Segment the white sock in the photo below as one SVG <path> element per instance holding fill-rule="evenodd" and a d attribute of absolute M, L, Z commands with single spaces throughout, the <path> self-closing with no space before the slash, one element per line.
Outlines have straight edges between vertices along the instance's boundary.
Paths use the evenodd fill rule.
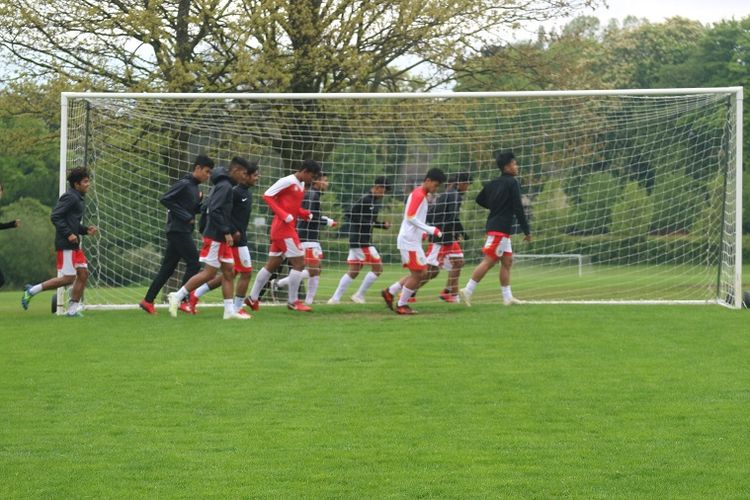
<path fill-rule="evenodd" d="M 250 295 L 250 299 L 254 301 L 258 300 L 261 291 L 266 284 L 270 278 L 271 274 L 264 266 L 258 273 L 252 287 Z"/>
<path fill-rule="evenodd" d="M 308 285 L 305 302 L 308 305 L 312 305 L 319 285 L 320 276 L 316 276 L 312 277 L 309 277 Z M 304 270 L 303 275 L 305 271 Z"/>
<path fill-rule="evenodd" d="M 176 292 L 177 298 L 180 302 L 181 301 L 186 298 L 189 294 L 188 290 L 183 286 Z"/>
<path fill-rule="evenodd" d="M 201 297 L 210 291 L 210 287 L 209 287 L 208 283 L 204 283 L 204 284 L 197 288 L 194 293 L 196 297 Z"/>
<path fill-rule="evenodd" d="M 510 285 L 506 286 L 501 286 L 502 295 L 504 300 L 509 300 L 513 298 Z"/>
<path fill-rule="evenodd" d="M 281 279 L 277 279 L 276 282 L 276 286 L 281 288 L 289 286 L 288 285 L 289 279 L 288 275 L 287 277 Z"/>
<path fill-rule="evenodd" d="M 234 304 L 234 300 L 230 298 L 231 299 L 224 299 L 224 310 L 225 314 L 229 315 L 234 314 L 235 310 Z"/>
<path fill-rule="evenodd" d="M 342 297 L 346 290 L 353 280 L 346 272 L 342 277 L 334 294 L 331 298 L 335 300 L 340 301 Z"/>
<path fill-rule="evenodd" d="M 289 274 L 288 295 L 288 303 L 293 304 L 298 300 L 299 287 L 302 280 L 302 271 L 291 270 Z"/>
<path fill-rule="evenodd" d="M 378 275 L 371 271 L 365 276 L 365 277 L 362 283 L 356 293 L 356 295 L 360 297 L 364 297 L 367 291 L 377 279 Z"/>
<path fill-rule="evenodd" d="M 470 293 L 468 294 L 473 294 L 478 283 L 472 279 L 470 279 L 465 288 L 466 292 Z"/>
<path fill-rule="evenodd" d="M 71 314 L 75 314 L 78 310 L 79 306 L 79 302 L 70 301 L 67 313 L 73 315 Z"/>
<path fill-rule="evenodd" d="M 397 282 L 393 284 L 388 288 L 388 289 L 391 294 L 395 296 L 396 295 L 401 291 L 403 287 L 400 283 L 401 282 Z"/>
<path fill-rule="evenodd" d="M 404 306 L 408 304 L 408 299 L 413 295 L 414 291 L 409 289 L 405 287 L 402 287 L 401 293 L 400 297 L 398 301 L 398 305 L 399 307 Z"/>
<path fill-rule="evenodd" d="M 37 294 L 41 292 L 43 289 L 42 285 L 41 283 L 31 287 L 29 290 L 29 292 L 32 296 Z"/>
<path fill-rule="evenodd" d="M 235 311 L 238 311 L 242 309 L 244 302 L 244 297 L 242 296 L 235 296 L 234 301 L 234 307 Z"/>
<path fill-rule="evenodd" d="M 278 287 L 287 287 L 289 283 L 289 276 L 288 276 L 284 278 L 276 281 L 277 288 Z M 310 278 L 310 276 L 309 271 L 306 269 L 301 272 L 302 274 L 302 279 L 306 279 Z"/>

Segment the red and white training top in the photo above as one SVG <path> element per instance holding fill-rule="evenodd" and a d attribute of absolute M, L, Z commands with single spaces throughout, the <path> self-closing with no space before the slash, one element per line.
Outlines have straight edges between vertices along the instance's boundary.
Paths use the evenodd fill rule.
<path fill-rule="evenodd" d="M 412 191 L 406 202 L 404 216 L 397 239 L 397 249 L 409 249 L 417 247 L 421 248 L 422 242 L 422 235 L 426 233 L 431 235 L 434 234 L 437 228 L 426 224 L 426 219 L 428 208 L 427 193 L 421 185 Z"/>
<path fill-rule="evenodd" d="M 292 174 L 277 181 L 264 193 L 263 198 L 273 211 L 275 215 L 272 222 L 270 236 L 270 240 L 278 240 L 297 236 L 296 225 L 296 218 L 307 218 L 310 212 L 302 208 L 305 187 L 304 182 L 299 181 L 296 176 Z M 291 221 L 287 221 L 289 215 L 293 216 Z"/>

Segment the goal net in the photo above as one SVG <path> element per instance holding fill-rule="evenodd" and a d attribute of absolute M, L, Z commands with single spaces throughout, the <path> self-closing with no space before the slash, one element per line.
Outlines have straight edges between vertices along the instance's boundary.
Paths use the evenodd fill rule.
<path fill-rule="evenodd" d="M 464 267 L 458 284 L 464 286 L 481 258 L 487 212 L 474 202 L 482 184 L 500 174 L 493 159 L 497 150 L 514 150 L 520 167 L 518 178 L 534 241 L 523 243 L 523 234 L 513 234 L 513 251 L 522 256 L 512 273 L 513 294 L 524 301 L 581 302 L 671 302 L 741 304 L 740 210 L 741 206 L 741 88 L 632 91 L 513 92 L 486 93 L 290 95 L 270 94 L 62 94 L 61 190 L 67 169 L 86 165 L 94 174 L 87 200 L 86 222 L 97 226 L 100 234 L 83 239 L 91 273 L 85 305 L 120 307 L 136 305 L 158 269 L 165 244 L 166 209 L 157 201 L 175 180 L 189 172 L 196 155 L 204 153 L 223 166 L 235 155 L 259 161 L 261 174 L 248 233 L 254 268 L 259 269 L 266 260 L 271 214 L 261 199 L 263 191 L 279 178 L 292 173 L 304 157 L 320 161 L 330 183 L 322 198 L 323 213 L 339 222 L 337 229 L 321 229 L 320 240 L 325 256 L 317 301 L 326 302 L 347 267 L 349 207 L 370 190 L 376 177 L 387 176 L 392 188 L 383 200 L 379 218 L 394 224 L 389 230 L 373 229 L 373 240 L 386 268 L 365 299 L 378 303 L 380 291 L 404 274 L 395 241 L 407 196 L 432 166 L 441 168 L 449 175 L 470 172 L 472 181 L 459 213 L 465 230 Z M 501 303 L 497 267 L 478 286 L 472 302 Z M 418 292 L 417 302 L 437 302 L 448 273 L 443 272 Z M 178 287 L 182 269 L 164 291 Z M 219 291 L 205 296 L 206 301 L 221 299 Z M 353 287 L 364 278 L 365 267 Z"/>

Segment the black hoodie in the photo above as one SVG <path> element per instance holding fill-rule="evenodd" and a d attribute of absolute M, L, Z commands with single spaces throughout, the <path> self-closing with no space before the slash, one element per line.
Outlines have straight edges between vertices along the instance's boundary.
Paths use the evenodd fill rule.
<path fill-rule="evenodd" d="M 51 214 L 51 220 L 56 229 L 55 238 L 55 244 L 56 250 L 74 250 L 79 248 L 80 237 L 76 242 L 72 243 L 67 238 L 72 234 L 79 235 L 83 235 L 87 234 L 88 227 L 82 224 L 84 212 L 84 195 L 75 189 L 71 187 L 60 197 Z"/>
<path fill-rule="evenodd" d="M 208 220 L 203 235 L 215 241 L 221 242 L 225 241 L 225 235 L 229 235 L 233 234 L 231 216 L 233 204 L 233 187 L 236 183 L 231 178 L 226 168 L 215 168 L 211 176 L 211 181 L 214 186 L 211 196 L 208 203 L 207 212 Z"/>
<path fill-rule="evenodd" d="M 530 230 L 523 207 L 521 197 L 520 186 L 514 175 L 505 174 L 486 183 L 476 199 L 476 203 L 483 207 L 490 210 L 486 225 L 486 232 L 500 232 L 510 235 L 512 230 L 514 214 L 524 234 L 529 235 Z"/>
<path fill-rule="evenodd" d="M 199 182 L 192 174 L 188 174 L 172 185 L 168 192 L 161 197 L 160 201 L 168 210 L 167 219 L 166 232 L 192 233 L 194 227 L 195 215 L 200 212 Z"/>

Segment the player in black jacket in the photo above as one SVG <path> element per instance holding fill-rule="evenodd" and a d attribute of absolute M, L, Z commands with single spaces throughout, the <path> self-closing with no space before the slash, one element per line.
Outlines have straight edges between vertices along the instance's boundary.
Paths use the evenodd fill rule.
<path fill-rule="evenodd" d="M 384 176 L 376 178 L 370 192 L 358 200 L 351 208 L 349 212 L 349 236 L 348 272 L 343 275 L 334 294 L 329 300 L 328 304 L 338 304 L 349 285 L 358 275 L 363 266 L 368 263 L 371 267 L 371 271 L 367 274 L 358 290 L 351 298 L 356 303 L 365 303 L 365 293 L 383 271 L 383 266 L 378 251 L 372 243 L 372 228 L 390 229 L 391 225 L 389 221 L 378 221 L 378 215 L 383 197 L 390 189 L 390 185 Z"/>
<path fill-rule="evenodd" d="M 238 314 L 234 307 L 233 294 L 233 277 L 234 258 L 232 250 L 234 231 L 231 218 L 233 203 L 233 187 L 239 183 L 248 184 L 250 164 L 245 158 L 234 157 L 227 168 L 216 168 L 210 177 L 214 187 L 208 204 L 206 228 L 203 233 L 203 245 L 198 259 L 205 264 L 203 270 L 194 276 L 176 292 L 168 294 L 170 316 L 176 317 L 180 303 L 200 286 L 211 281 L 220 269 L 223 278 L 221 282 L 224 301 L 224 319 L 249 319 L 249 315 Z"/>
<path fill-rule="evenodd" d="M 167 244 L 161 265 L 144 298 L 138 305 L 149 314 L 155 314 L 154 301 L 157 295 L 177 267 L 180 260 L 184 261 L 186 265 L 182 282 L 182 286 L 200 270 L 199 257 L 193 237 L 196 214 L 199 213 L 202 194 L 197 186 L 208 181 L 214 166 L 214 161 L 205 155 L 199 155 L 194 161 L 192 173 L 186 175 L 171 186 L 169 190 L 161 197 L 160 201 L 167 209 L 166 238 Z M 179 305 L 181 310 L 189 312 L 189 305 L 185 302 Z"/>
<path fill-rule="evenodd" d="M 2 230 L 20 227 L 20 220 L 16 219 L 17 220 L 10 221 L 6 223 L 0 223 L 0 230 Z M 0 288 L 5 284 L 5 278 L 0 268 Z M 0 184 L 0 197 L 1 199 L 4 193 L 4 189 L 2 184 Z"/>
<path fill-rule="evenodd" d="M 510 285 L 510 276 L 512 261 L 511 235 L 514 215 L 525 235 L 523 241 L 530 242 L 532 238 L 521 200 L 520 186 L 516 178 L 518 174 L 518 166 L 513 151 L 505 151 L 497 155 L 496 164 L 503 174 L 486 184 L 476 199 L 477 204 L 490 210 L 486 225 L 487 238 L 482 251 L 485 255 L 484 259 L 475 269 L 467 285 L 458 292 L 467 306 L 471 306 L 471 298 L 476 286 L 490 269 L 499 261 L 501 262 L 500 279 L 504 305 L 520 304 L 521 302 L 513 297 Z"/>
<path fill-rule="evenodd" d="M 458 279 L 464 263 L 463 258 L 463 253 L 460 242 L 465 238 L 464 228 L 460 220 L 460 212 L 464 194 L 468 191 L 472 179 L 468 172 L 453 175 L 445 192 L 441 194 L 430 208 L 427 218 L 427 224 L 441 228 L 442 233 L 440 237 L 430 236 L 430 244 L 427 250 L 428 279 L 432 279 L 437 276 L 441 267 L 448 272 L 446 287 L 442 290 L 439 296 L 445 302 L 454 303 L 458 302 Z"/>
<path fill-rule="evenodd" d="M 90 187 L 90 174 L 87 169 L 78 167 L 71 170 L 67 177 L 69 188 L 59 199 L 51 215 L 51 220 L 55 228 L 55 245 L 57 253 L 57 269 L 60 276 L 35 285 L 27 284 L 21 301 L 23 309 L 28 309 L 31 298 L 44 290 L 54 289 L 72 284 L 69 305 L 67 311 L 67 316 L 82 316 L 80 302 L 88 277 L 87 261 L 84 253 L 80 246 L 80 239 L 82 235 L 94 235 L 98 229 L 93 226 L 86 226 L 82 223 L 84 215 L 84 197 Z"/>
<path fill-rule="evenodd" d="M 236 284 L 234 300 L 234 307 L 237 314 L 244 316 L 250 316 L 243 310 L 243 303 L 250 281 L 252 273 L 252 263 L 247 241 L 247 229 L 252 209 L 252 193 L 249 188 L 256 185 L 260 177 L 258 164 L 254 161 L 248 161 L 248 175 L 233 187 L 232 200 L 231 221 L 234 243 L 232 250 L 234 261 L 233 273 L 239 277 Z M 196 313 L 199 300 L 203 295 L 216 288 L 222 283 L 223 276 L 217 275 L 211 281 L 200 286 L 189 295 L 189 301 L 191 312 Z"/>
<path fill-rule="evenodd" d="M 302 207 L 310 212 L 311 216 L 309 220 L 298 219 L 297 224 L 297 231 L 300 239 L 301 245 L 305 252 L 305 269 L 302 273 L 302 278 L 308 280 L 305 304 L 312 305 L 318 288 L 321 271 L 321 266 L 324 256 L 319 239 L 320 227 L 324 226 L 333 228 L 337 226 L 337 222 L 332 218 L 322 215 L 320 198 L 328 187 L 328 179 L 326 175 L 321 173 L 313 182 L 310 189 L 305 191 L 303 200 Z M 279 280 L 272 280 L 271 285 L 272 292 L 279 287 L 286 287 L 289 281 L 287 277 Z"/>

